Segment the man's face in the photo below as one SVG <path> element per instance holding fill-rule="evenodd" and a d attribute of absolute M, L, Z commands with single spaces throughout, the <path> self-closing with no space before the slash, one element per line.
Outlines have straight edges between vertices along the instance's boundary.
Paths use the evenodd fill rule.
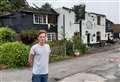
<path fill-rule="evenodd" d="M 46 39 L 46 34 L 45 33 L 41 33 L 38 37 L 39 42 L 43 44 L 45 43 Z"/>

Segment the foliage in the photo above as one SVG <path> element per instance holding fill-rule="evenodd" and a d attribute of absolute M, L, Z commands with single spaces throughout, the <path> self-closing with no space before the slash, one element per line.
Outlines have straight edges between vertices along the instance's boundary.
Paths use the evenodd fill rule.
<path fill-rule="evenodd" d="M 50 41 L 46 42 L 50 45 L 52 51 L 51 55 L 65 55 L 65 45 L 66 47 L 66 55 L 73 55 L 73 43 L 69 40 L 56 40 L 54 41 Z"/>
<path fill-rule="evenodd" d="M 83 4 L 79 4 L 81 5 L 74 5 L 73 9 L 75 13 L 76 21 L 77 22 L 80 20 L 85 18 L 85 5 Z"/>
<path fill-rule="evenodd" d="M 0 30 L 0 44 L 3 43 L 8 42 L 12 42 L 16 40 L 16 32 L 13 30 L 9 28 L 3 27 L 1 27 Z"/>
<path fill-rule="evenodd" d="M 0 15 L 2 15 L 7 14 L 10 10 L 11 12 L 12 6 L 8 0 L 0 0 Z"/>
<path fill-rule="evenodd" d="M 50 45 L 51 49 L 51 55 L 64 55 L 64 49 L 63 40 L 58 40 L 60 41 L 54 40 L 56 41 L 48 41 L 47 43 Z"/>
<path fill-rule="evenodd" d="M 26 66 L 28 62 L 27 59 L 28 61 L 28 53 L 30 48 L 28 48 L 30 47 L 25 45 L 25 44 L 18 42 L 7 42 L 9 43 L 2 44 L 0 47 L 0 64 L 4 64 L 9 66 L 10 67 L 15 67 Z"/>
<path fill-rule="evenodd" d="M 16 11 L 22 8 L 29 7 L 29 6 L 26 0 L 0 0 L 0 16 L 3 15 L 5 15 L 13 11 Z"/>
<path fill-rule="evenodd" d="M 45 4 L 41 6 L 41 8 L 46 9 L 50 9 L 51 7 L 52 6 L 48 3 L 45 3 Z"/>
<path fill-rule="evenodd" d="M 17 10 L 22 8 L 29 7 L 29 6 L 26 0 L 9 0 L 9 2 L 13 5 L 13 9 Z"/>
<path fill-rule="evenodd" d="M 78 51 L 77 50 L 81 53 L 79 54 L 85 54 L 86 53 L 88 49 L 87 50 L 86 44 L 83 44 L 82 39 L 81 41 L 79 35 L 73 37 L 74 50 L 74 51 Z"/>
<path fill-rule="evenodd" d="M 85 54 L 88 50 L 88 47 L 87 49 L 86 44 L 81 44 L 80 47 L 80 52 L 81 54 Z"/>
<path fill-rule="evenodd" d="M 36 41 L 38 34 L 38 30 L 27 30 L 29 31 L 24 31 L 19 34 L 21 41 L 25 44 L 30 45 Z"/>
<path fill-rule="evenodd" d="M 69 40 L 67 40 L 66 43 L 66 54 L 69 55 L 69 56 L 74 54 L 73 47 L 73 42 Z"/>

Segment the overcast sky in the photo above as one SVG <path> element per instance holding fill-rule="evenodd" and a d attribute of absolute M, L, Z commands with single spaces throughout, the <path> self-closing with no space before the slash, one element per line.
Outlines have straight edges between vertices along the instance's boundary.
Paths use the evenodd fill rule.
<path fill-rule="evenodd" d="M 100 1 L 94 0 L 27 0 L 30 5 L 35 4 L 40 7 L 42 5 L 47 2 L 49 2 L 52 6 L 54 8 L 64 7 L 63 6 L 70 8 L 74 6 L 72 5 L 76 5 L 81 3 L 85 3 L 86 5 L 86 11 L 90 12 L 94 12 L 100 14 L 105 14 L 107 18 L 117 24 L 118 22 L 120 25 L 120 0 L 98 0 Z"/>

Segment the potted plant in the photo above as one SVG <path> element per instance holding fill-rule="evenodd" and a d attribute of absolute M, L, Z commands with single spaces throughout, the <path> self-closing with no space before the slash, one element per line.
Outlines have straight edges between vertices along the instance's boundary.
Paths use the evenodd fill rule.
<path fill-rule="evenodd" d="M 80 56 L 80 53 L 78 49 L 75 49 L 74 54 L 77 58 L 78 57 Z"/>

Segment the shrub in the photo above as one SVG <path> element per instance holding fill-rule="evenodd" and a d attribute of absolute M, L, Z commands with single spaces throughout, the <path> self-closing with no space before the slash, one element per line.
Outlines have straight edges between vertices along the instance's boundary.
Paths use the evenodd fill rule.
<path fill-rule="evenodd" d="M 47 43 L 50 45 L 51 49 L 51 53 L 52 57 L 54 55 L 64 55 L 64 48 L 63 41 L 61 40 L 57 41 L 59 40 L 54 40 L 56 41 L 48 41 Z"/>
<path fill-rule="evenodd" d="M 7 42 L 12 42 L 16 40 L 16 32 L 13 30 L 9 28 L 5 27 L 1 27 L 0 30 L 0 44 Z"/>
<path fill-rule="evenodd" d="M 72 43 L 69 39 L 67 42 L 66 40 L 66 54 L 69 55 L 74 55 L 73 48 L 73 41 Z"/>
<path fill-rule="evenodd" d="M 81 44 L 80 47 L 80 52 L 81 54 L 85 54 L 88 50 L 88 49 L 85 44 Z"/>
<path fill-rule="evenodd" d="M 64 41 L 62 40 L 55 40 L 53 41 L 47 41 L 47 42 L 51 47 L 56 46 L 58 46 L 63 45 Z"/>
<path fill-rule="evenodd" d="M 51 54 L 54 55 L 65 55 L 65 45 L 66 47 L 66 54 L 69 55 L 73 55 L 73 43 L 69 40 L 56 40 L 54 41 L 48 41 L 49 46 L 50 45 L 52 52 Z"/>
<path fill-rule="evenodd" d="M 88 50 L 85 44 L 83 44 L 82 40 L 80 40 L 79 34 L 78 36 L 74 36 L 73 38 L 74 50 L 79 50 L 80 54 L 85 54 L 87 51 Z"/>
<path fill-rule="evenodd" d="M 38 30 L 27 30 L 29 31 L 24 31 L 19 34 L 20 38 L 21 41 L 25 44 L 30 45 L 35 42 L 36 38 L 37 40 Z"/>
<path fill-rule="evenodd" d="M 80 50 L 81 41 L 79 36 L 74 36 L 73 38 L 74 50 Z"/>
<path fill-rule="evenodd" d="M 4 64 L 10 67 L 15 67 L 26 66 L 28 62 L 27 63 L 28 58 L 28 54 L 30 53 L 28 53 L 30 48 L 28 48 L 30 47 L 25 45 L 25 44 L 18 42 L 7 42 L 9 43 L 5 43 L 0 46 L 0 64 Z"/>

